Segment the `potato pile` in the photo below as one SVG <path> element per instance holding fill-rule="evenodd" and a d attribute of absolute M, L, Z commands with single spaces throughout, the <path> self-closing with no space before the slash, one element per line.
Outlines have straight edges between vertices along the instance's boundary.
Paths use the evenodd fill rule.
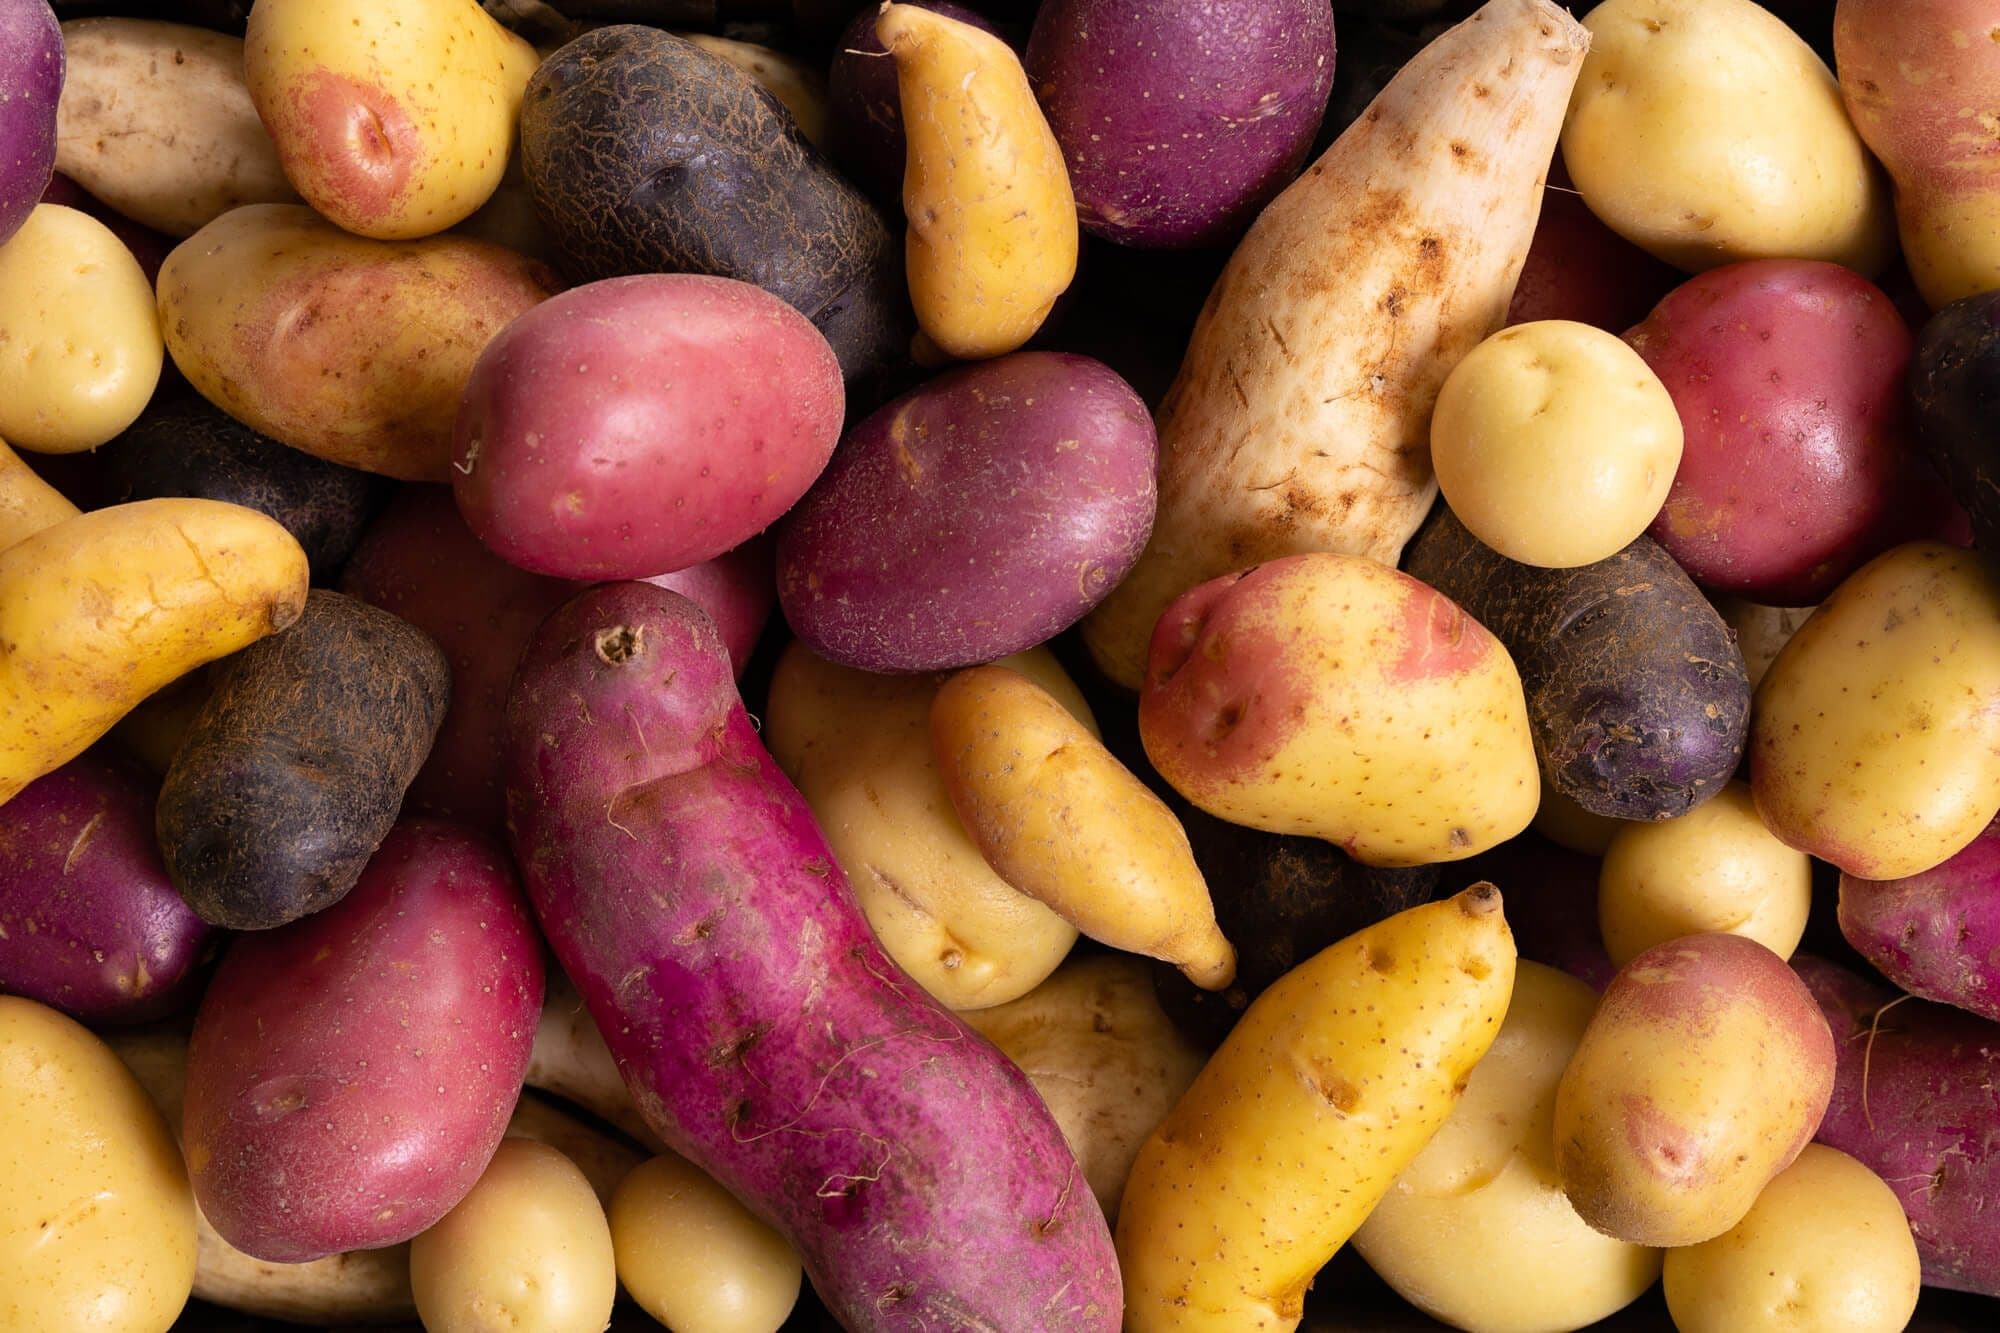
<path fill-rule="evenodd" d="M 1344 1333 L 1425 1316 L 1470 1333 L 1634 1327 L 1870 1333 L 2000 1320 L 2000 14 L 1985 0 L 373 0 L 0 0 L 0 1332 L 117 1333 L 382 1325 L 441 1332 Z"/>

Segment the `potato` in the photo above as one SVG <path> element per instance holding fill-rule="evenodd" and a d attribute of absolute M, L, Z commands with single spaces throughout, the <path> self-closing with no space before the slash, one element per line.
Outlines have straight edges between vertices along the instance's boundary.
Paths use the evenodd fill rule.
<path fill-rule="evenodd" d="M 468 217 L 493 193 L 506 166 L 527 81 L 539 59 L 533 48 L 484 13 L 475 0 L 403 0 L 391 9 L 369 0 L 258 0 L 251 12 L 243 47 L 245 80 L 291 182 L 316 211 L 347 231 L 383 240 L 430 236 Z"/>
<path fill-rule="evenodd" d="M 902 192 L 907 217 L 906 270 L 912 303 L 923 334 L 948 356 L 963 359 L 991 357 L 1015 350 L 1037 331 L 1075 276 L 1079 245 L 1075 203 L 1060 146 L 1043 116 L 1018 58 L 999 37 L 914 4 L 885 4 L 876 23 L 876 34 L 895 61 L 908 151 Z"/>
<path fill-rule="evenodd" d="M 1810 617 L 1816 608 L 1811 606 L 1796 608 L 1773 607 L 1733 598 L 1717 598 L 1716 602 L 1718 610 L 1734 634 L 1745 661 L 1748 680 L 1754 690 L 1791 637 Z"/>
<path fill-rule="evenodd" d="M 1559 155 L 1549 167 L 1541 213 L 1505 319 L 1509 325 L 1548 320 L 1570 320 L 1620 334 L 1642 320 L 1683 275 L 1620 237 L 1593 214 L 1573 187 Z M 1342 61 L 1348 60 L 1348 46 L 1343 33 Z"/>
<path fill-rule="evenodd" d="M 1718 1236 L 1741 1221 L 1765 1185 L 1809 1143 L 1832 1094 L 1835 1054 L 1829 1029 L 1809 991 L 1775 954 L 1758 942 L 1728 933 L 1683 936 L 1640 953 L 1614 976 L 1562 1076 L 1555 1100 L 1554 1126 L 1559 1177 L 1570 1203 L 1593 1228 L 1619 1239 L 1650 1246 L 1692 1245 Z"/>
<path fill-rule="evenodd" d="M 609 1216 L 619 1282 L 647 1313 L 667 1327 L 707 1333 L 773 1333 L 784 1325 L 799 1297 L 802 1275 L 799 1258 L 784 1238 L 750 1213 L 742 1204 L 684 1159 L 664 1155 L 641 1164 L 626 1177 L 612 1199 Z"/>
<path fill-rule="evenodd" d="M 1598 815 L 1586 810 L 1554 785 L 1544 783 L 1541 800 L 1532 824 L 1535 831 L 1558 846 L 1595 857 L 1601 857 L 1617 834 L 1629 821 Z"/>
<path fill-rule="evenodd" d="M 1598 1002 L 1586 984 L 1540 964 L 1521 961 L 1504 1021 L 1450 1116 L 1354 1234 L 1354 1248 L 1399 1294 L 1432 1316 L 1468 1333 L 1524 1333 L 1581 1328 L 1624 1308 L 1654 1283 L 1661 1269 L 1660 1252 L 1607 1237 L 1588 1227 L 1567 1202 L 1557 1178 L 1552 1112 L 1557 1086 Z"/>
<path fill-rule="evenodd" d="M 1616 336 L 1580 323 L 1547 321 L 1513 326 L 1475 347 L 1444 380 L 1431 425 L 1431 457 L 1444 498 L 1476 537 L 1513 561 L 1543 567 L 1576 567 L 1611 557 L 1646 530 L 1665 500 L 1682 456 L 1682 426 L 1672 399 L 1651 369 Z"/>
<path fill-rule="evenodd" d="M 828 85 L 832 155 L 844 171 L 881 203 L 899 211 L 907 152 L 896 66 L 876 32 L 879 6 L 859 7 L 835 41 Z M 975 10 L 949 0 L 913 0 L 919 6 L 1000 36 L 992 22 Z"/>
<path fill-rule="evenodd" d="M 2000 868 L 2000 821 L 1996 821 L 1968 846 L 1933 869 L 1898 881 L 1872 881 L 1845 874 L 1840 877 L 1837 919 L 1842 936 L 1880 973 L 1910 995 L 1949 1004 L 2000 1022 Z"/>
<path fill-rule="evenodd" d="M 780 659 L 770 685 L 764 735 L 774 757 L 805 797 L 883 947 L 926 991 L 954 1009 L 975 1009 L 1016 999 L 1042 982 L 1074 945 L 1077 930 L 1048 907 L 1017 890 L 987 863 L 953 808 L 930 745 L 930 705 L 945 677 L 937 675 L 880 676 L 829 663 L 795 640 Z M 1004 659 L 1004 664 L 1037 683 L 1089 729 L 1096 727 L 1083 697 L 1045 648 Z"/>
<path fill-rule="evenodd" d="M 1788 959 L 1803 935 L 1812 901 L 1811 859 L 1772 836 L 1759 817 L 1748 784 L 1733 781 L 1714 798 L 1686 814 L 1664 822 L 1623 825 L 1605 852 L 1599 879 L 1598 916 L 1608 955 L 1620 968 L 1642 951 L 1685 935 L 1720 931 L 1752 939 Z"/>
<path fill-rule="evenodd" d="M 1185 1092 L 1204 1062 L 1204 1053 L 1177 1031 L 1155 998 L 1147 966 L 1135 958 L 1093 957 L 1072 960 L 1025 997 L 967 1016 L 970 1024 L 1024 1070 L 1052 1111 L 1107 1219 L 1115 1222 L 1125 1184 L 1142 1144 Z"/>
<path fill-rule="evenodd" d="M 62 27 L 69 72 L 58 112 L 56 167 L 96 198 L 129 219 L 170 236 L 185 237 L 234 207 L 255 203 L 291 203 L 299 200 L 252 102 L 244 71 L 244 43 L 238 38 L 179 23 L 123 18 L 74 19 Z"/>
<path fill-rule="evenodd" d="M 1261 996 L 1141 1150 L 1126 1187 L 1117 1230 L 1129 1332 L 1244 1333 L 1295 1328 L 1311 1277 L 1351 1235 L 1449 1115 L 1471 1071 L 1493 1042 L 1512 990 L 1516 961 L 1496 889 L 1481 884 L 1448 901 L 1420 906 L 1363 930 L 1302 964 Z"/>
<path fill-rule="evenodd" d="M 147 281 L 129 250 L 103 224 L 76 210 L 48 203 L 37 206 L 0 251 L 0 435 L 22 449 L 48 453 L 70 453 L 94 448 L 115 436 L 140 414 L 158 383 L 163 357 L 160 327 Z"/>
<path fill-rule="evenodd" d="M 1924 324 L 1910 375 L 1910 388 L 1922 450 L 1966 508 L 1977 546 L 1986 550 L 2000 550 L 2000 459 L 1991 445 L 1990 424 L 2000 402 L 2000 289 L 1951 303 Z"/>
<path fill-rule="evenodd" d="M 427 1333 L 483 1333 L 498 1326 L 524 1333 L 601 1333 L 609 1321 L 617 1289 L 612 1239 L 605 1215 L 582 1172 L 558 1150 L 526 1138 L 505 1138 L 473 1188 L 444 1218 L 411 1242 L 410 1265 L 416 1307 Z"/>
<path fill-rule="evenodd" d="M 77 507 L 41 478 L 0 440 L 0 550 L 78 513 Z"/>
<path fill-rule="evenodd" d="M 824 151 L 828 146 L 829 126 L 826 81 L 822 74 L 799 59 L 756 43 L 696 32 L 677 33 L 687 41 L 736 67 L 773 95 L 791 115 L 801 134 L 815 147 Z"/>
<path fill-rule="evenodd" d="M 1525 835 L 1454 869 L 1454 884 L 1473 878 L 1490 881 L 1506 895 L 1508 919 L 1521 958 L 1561 970 L 1601 993 L 1617 971 L 1606 954 L 1596 919 L 1600 862 L 1596 856 L 1580 853 L 1534 835 Z"/>
<path fill-rule="evenodd" d="M 1044 643 L 1077 621 L 1114 588 L 1139 557 L 1154 518 L 1156 439 L 1147 408 L 1130 386 L 1100 362 L 1067 353 L 1021 352 L 939 376 L 877 410 L 846 433 L 834 461 L 779 528 L 779 597 L 792 631 L 822 656 L 870 671 L 928 671 L 981 664 Z"/>
<path fill-rule="evenodd" d="M 465 520 L 488 547 L 522 569 L 572 579 L 644 578 L 709 560 L 755 536 L 791 507 L 824 468 L 839 438 L 845 399 L 838 363 L 826 341 L 796 309 L 745 282 L 690 274 L 650 274 L 606 280 L 571 290 L 519 318 L 491 342 L 472 370 L 457 418 L 451 480 Z"/>
<path fill-rule="evenodd" d="M 1970 843 L 2000 812 L 2000 767 L 1991 758 L 2000 748 L 2000 584 L 1972 553 L 1933 543 L 1915 543 L 1887 552 L 1848 578 L 1786 644 L 1759 687 L 1750 741 L 1752 786 L 1759 814 L 1777 838 L 1863 879 L 1899 879 L 1932 868 Z"/>
<path fill-rule="evenodd" d="M 5 244 L 30 215 L 50 182 L 57 145 L 57 112 L 65 74 L 63 39 L 51 8 L 38 0 L 8 0 L 0 6 L 0 247 Z"/>
<path fill-rule="evenodd" d="M 57 171 L 51 178 L 40 202 L 70 207 L 85 213 L 102 223 L 123 243 L 137 261 L 149 284 L 156 281 L 159 268 L 167 256 L 178 243 L 178 239 L 141 225 L 109 208 L 65 175 Z"/>
<path fill-rule="evenodd" d="M 0 1328 L 85 1333 L 167 1333 L 189 1297 L 195 1270 L 195 1208 L 185 1170 L 159 1113 L 110 1049 L 77 1023 L 29 999 L 0 995 L 0 1121 L 8 1130 L 0 1139 Z"/>
<path fill-rule="evenodd" d="M 0 641 L 10 648 L 0 659 L 0 805 L 14 797 L 27 783 L 77 756 L 147 695 L 194 669 L 291 625 L 303 611 L 309 575 L 305 553 L 282 527 L 262 514 L 207 500 L 154 500 L 102 509 L 60 522 L 0 552 Z"/>
<path fill-rule="evenodd" d="M 1162 777 L 1196 805 L 1220 817 L 1270 831 L 1324 837 L 1366 865 L 1393 866 L 1463 859 L 1513 837 L 1527 826 L 1537 806 L 1539 783 L 1519 674 L 1500 642 L 1447 598 L 1416 580 L 1361 557 L 1318 554 L 1289 557 L 1202 585 L 1175 601 L 1156 627 L 1139 715 L 1146 753 Z"/>
<path fill-rule="evenodd" d="M 494 333 L 553 292 L 555 279 L 543 265 L 496 246 L 455 235 L 394 244 L 351 237 L 299 205 L 255 205 L 233 210 L 203 228 L 169 255 L 159 277 L 159 314 L 175 364 L 202 394 L 237 420 L 285 444 L 335 463 L 406 480 L 448 480 L 453 420 L 474 362 Z"/>
<path fill-rule="evenodd" d="M 1620 234 L 1677 267 L 1694 272 L 1745 258 L 1827 259 L 1873 275 L 1888 259 L 1892 225 L 1887 185 L 1846 116 L 1835 79 L 1805 41 L 1753 0 L 1604 0 L 1584 18 L 1593 38 L 1562 135 L 1563 159 L 1587 205 Z"/>
<path fill-rule="evenodd" d="M 1217 927 L 1207 888 L 1184 833 L 1171 811 L 1056 699 L 1025 677 L 1004 667 L 988 666 L 960 672 L 939 689 L 929 709 L 932 752 L 953 807 L 986 860 L 1013 886 L 1050 907 L 1084 933 L 1113 947 L 1172 962 L 1204 989 L 1222 989 L 1235 975 L 1235 951 Z"/>
<path fill-rule="evenodd" d="M 1814 1142 L 1768 1184 L 1749 1213 L 1733 1229 L 1707 1242 L 1667 1252 L 1664 1277 L 1666 1299 L 1678 1333 L 1734 1333 L 1749 1318 L 1762 1316 L 1770 1327 L 1829 1333 L 1902 1333 L 1915 1311 L 1920 1291 L 1920 1262 L 1904 1211 L 1894 1192 L 1871 1169 L 1844 1153 Z"/>

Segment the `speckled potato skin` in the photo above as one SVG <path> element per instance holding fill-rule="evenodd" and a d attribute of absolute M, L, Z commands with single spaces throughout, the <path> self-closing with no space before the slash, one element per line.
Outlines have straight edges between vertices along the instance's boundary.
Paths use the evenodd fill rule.
<path fill-rule="evenodd" d="M 847 432 L 830 466 L 779 527 L 778 570 L 780 602 L 793 632 L 823 657 L 871 671 L 931 671 L 983 664 L 1043 643 L 1076 622 L 1113 589 L 1137 559 L 1152 525 L 1157 440 L 1147 408 L 1132 388 L 1099 361 L 1061 352 L 1023 352 L 943 374 L 877 410 Z"/>
<path fill-rule="evenodd" d="M 833 346 L 847 379 L 857 379 L 906 361 L 910 324 L 898 246 L 878 212 L 819 155 L 769 92 L 727 61 L 659 29 L 627 24 L 596 29 L 560 48 L 535 72 L 520 120 L 523 167 L 539 214 L 567 274 L 584 281 L 637 273 L 682 272 L 736 278 L 763 288 L 805 314 Z"/>
<path fill-rule="evenodd" d="M 349 235 L 297 205 L 251 205 L 226 213 L 177 247 L 162 266 L 158 284 L 159 319 L 175 364 L 199 391 L 229 415 L 280 442 L 329 461 L 405 480 L 448 481 L 453 418 L 475 361 L 490 339 L 519 315 L 554 293 L 557 279 L 544 265 L 490 243 L 452 235 L 402 242 L 372 241 Z"/>
<path fill-rule="evenodd" d="M 1742 657 L 1720 615 L 1665 552 L 1644 536 L 1608 560 L 1573 569 L 1541 569 L 1510 562 L 1478 541 L 1442 504 L 1409 548 L 1406 571 L 1451 597 L 1506 645 L 1520 669 L 1544 780 L 1592 814 L 1627 820 L 1659 820 L 1684 813 L 1722 788 L 1739 766 L 1750 721 L 1750 690 Z"/>
<path fill-rule="evenodd" d="M 1138 1154 L 1121 1206 L 1117 1243 L 1127 1292 L 1129 1333 L 1249 1333 L 1296 1328 L 1306 1287 L 1448 1117 L 1468 1076 L 1497 1035 L 1513 987 L 1516 957 L 1497 889 L 1482 883 L 1448 900 L 1403 912 L 1330 947 L 1293 970 L 1260 997 Z"/>
<path fill-rule="evenodd" d="M 1521 681 L 1505 648 L 1486 629 L 1432 587 L 1365 558 L 1322 553 L 1287 557 L 1194 588 L 1168 608 L 1157 628 L 1138 718 L 1145 750 L 1160 775 L 1187 799 L 1212 814 L 1270 832 L 1323 837 L 1366 865 L 1409 866 L 1471 857 L 1522 832 L 1535 814 L 1540 788 Z"/>
<path fill-rule="evenodd" d="M 1667 942 L 1639 954 L 1613 978 L 1562 1077 L 1554 1105 L 1558 1171 L 1568 1200 L 1593 1228 L 1631 1243 L 1663 1247 L 1695 1244 L 1721 1234 L 1741 1220 L 1770 1178 L 1792 1162 L 1815 1133 L 1832 1092 L 1835 1066 L 1834 1040 L 1810 993 L 1779 957 L 1760 943 L 1734 935 L 1707 932 Z"/>
<path fill-rule="evenodd" d="M 1228 240 L 1297 173 L 1319 126 L 1336 72 L 1333 10 L 1318 0 L 1256 0 L 1220 5 L 1203 0 L 1053 0 L 1038 9 L 1024 60 L 1029 76 L 1063 152 L 1084 229 L 1120 244 L 1189 249 Z"/>
<path fill-rule="evenodd" d="M 1915 543 L 1887 552 L 1848 578 L 1786 644 L 1758 689 L 1751 741 L 1751 783 L 1760 815 L 1778 838 L 1851 874 L 1872 879 L 1898 879 L 1933 868 L 1972 842 L 2000 811 L 2000 630 L 2000 582 L 1974 553 L 1934 543 Z"/>

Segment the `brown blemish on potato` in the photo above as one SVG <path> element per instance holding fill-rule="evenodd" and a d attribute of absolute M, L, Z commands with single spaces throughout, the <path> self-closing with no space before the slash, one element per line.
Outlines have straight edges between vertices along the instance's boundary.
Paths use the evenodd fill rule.
<path fill-rule="evenodd" d="M 622 665 L 640 654 L 643 644 L 644 627 L 617 626 L 598 631 L 593 642 L 593 650 L 597 658 L 607 665 Z"/>

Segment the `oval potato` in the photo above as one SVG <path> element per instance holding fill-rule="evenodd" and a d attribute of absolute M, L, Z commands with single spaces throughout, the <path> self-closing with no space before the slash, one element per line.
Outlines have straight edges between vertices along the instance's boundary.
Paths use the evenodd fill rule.
<path fill-rule="evenodd" d="M 45 481 L 0 439 L 0 550 L 78 513 L 77 507 Z"/>
<path fill-rule="evenodd" d="M 803 1267 L 793 1247 L 705 1174 L 681 1158 L 669 1155 L 651 1159 L 632 1170 L 614 1193 L 609 1218 L 619 1281 L 645 1311 L 667 1327 L 714 1333 L 776 1333 L 798 1301 Z"/>

